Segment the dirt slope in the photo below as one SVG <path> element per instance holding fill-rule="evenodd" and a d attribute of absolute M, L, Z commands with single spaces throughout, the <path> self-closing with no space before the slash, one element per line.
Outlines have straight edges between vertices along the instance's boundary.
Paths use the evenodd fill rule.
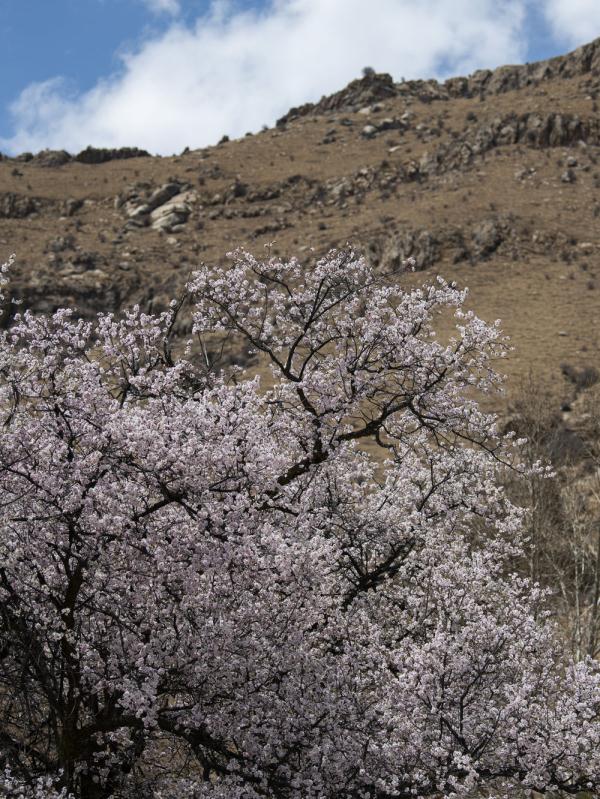
<path fill-rule="evenodd" d="M 270 241 L 273 253 L 310 259 L 349 242 L 363 250 L 377 268 L 392 270 L 409 254 L 416 258 L 419 272 L 398 278 L 412 285 L 439 273 L 470 289 L 470 304 L 485 320 L 500 318 L 516 349 L 505 367 L 512 385 L 533 366 L 552 384 L 564 384 L 560 364 L 600 367 L 600 163 L 600 120 L 596 98 L 600 89 L 600 39 L 570 54 L 535 64 L 505 67 L 439 83 L 430 80 L 395 83 L 389 75 L 368 75 L 322 101 L 291 110 L 273 129 L 171 157 L 152 157 L 137 150 L 104 151 L 89 149 L 76 156 L 49 151 L 0 159 L 0 261 L 14 251 L 18 257 L 12 291 L 27 307 L 48 311 L 65 305 L 77 307 L 84 316 L 136 302 L 161 310 L 197 262 L 222 262 L 227 251 L 242 244 L 259 256 Z"/>

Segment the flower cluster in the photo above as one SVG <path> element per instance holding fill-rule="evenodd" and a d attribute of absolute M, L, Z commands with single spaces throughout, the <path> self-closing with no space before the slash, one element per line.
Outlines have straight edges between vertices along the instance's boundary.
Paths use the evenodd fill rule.
<path fill-rule="evenodd" d="M 332 252 L 309 270 L 295 260 L 260 262 L 246 252 L 234 252 L 229 270 L 201 268 L 185 287 L 197 337 L 233 337 L 254 350 L 272 371 L 267 385 L 257 375 L 231 381 L 202 360 L 174 356 L 170 340 L 181 301 L 157 317 L 131 309 L 120 319 L 100 314 L 95 322 L 76 321 L 68 310 L 46 317 L 20 313 L 0 338 L 0 763 L 10 768 L 4 783 L 26 797 L 155 797 L 384 799 L 466 794 L 479 787 L 509 792 L 516 786 L 574 791 L 600 788 L 600 676 L 592 663 L 566 664 L 540 589 L 506 570 L 508 560 L 519 551 L 523 511 L 508 500 L 498 479 L 505 469 L 523 469 L 516 441 L 500 436 L 494 416 L 480 410 L 476 396 L 500 383 L 492 364 L 507 351 L 500 329 L 463 310 L 466 294 L 443 281 L 412 290 L 384 283 L 352 252 Z M 444 341 L 434 333 L 438 313 L 456 316 L 456 335 Z"/>

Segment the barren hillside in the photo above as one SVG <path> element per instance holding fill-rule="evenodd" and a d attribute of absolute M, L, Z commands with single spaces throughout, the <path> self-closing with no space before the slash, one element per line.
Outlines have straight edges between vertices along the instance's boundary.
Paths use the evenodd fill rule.
<path fill-rule="evenodd" d="M 600 122 L 597 99 L 600 88 L 600 39 L 567 55 L 530 65 L 508 66 L 446 81 L 395 82 L 388 74 L 370 74 L 317 103 L 290 110 L 273 129 L 171 157 L 152 157 L 136 149 L 112 151 L 89 149 L 75 156 L 56 151 L 0 158 L 0 260 L 17 253 L 13 294 L 37 311 L 75 305 L 85 315 L 139 301 L 160 310 L 199 261 L 220 262 L 228 250 L 242 244 L 259 256 L 270 241 L 273 253 L 309 259 L 348 242 L 361 249 L 378 268 L 394 271 L 405 256 L 416 257 L 418 272 L 398 278 L 416 284 L 438 273 L 470 289 L 471 305 L 486 321 L 500 318 L 516 349 L 505 367 L 513 382 L 532 367 L 554 382 L 564 383 L 560 365 L 600 367 L 600 229 Z"/>

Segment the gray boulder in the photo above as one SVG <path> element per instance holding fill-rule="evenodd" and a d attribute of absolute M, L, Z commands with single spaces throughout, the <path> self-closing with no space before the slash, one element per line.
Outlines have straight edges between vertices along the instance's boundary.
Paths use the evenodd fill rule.
<path fill-rule="evenodd" d="M 168 213 L 153 221 L 151 227 L 155 230 L 161 230 L 167 232 L 172 232 L 176 228 L 180 228 L 184 223 L 180 215 L 176 213 Z"/>
<path fill-rule="evenodd" d="M 65 201 L 64 208 L 65 216 L 69 217 L 73 216 L 79 209 L 81 209 L 84 203 L 83 199 L 77 198 L 78 199 L 70 198 Z"/>
<path fill-rule="evenodd" d="M 156 230 L 161 230 L 167 232 L 171 232 L 174 227 L 182 225 L 186 223 L 191 211 L 190 207 L 185 203 L 174 201 L 158 207 L 150 213 L 151 227 Z"/>
<path fill-rule="evenodd" d="M 176 214 L 185 219 L 189 216 L 191 208 L 187 204 L 175 201 L 173 202 L 167 203 L 157 208 L 150 213 L 150 218 L 153 223 L 163 217 L 167 216 L 171 214 Z"/>
<path fill-rule="evenodd" d="M 37 206 L 34 200 L 30 197 L 10 192 L 4 194 L 0 194 L 0 218 L 15 219 L 24 218 L 37 211 Z"/>
<path fill-rule="evenodd" d="M 147 204 L 152 211 L 166 203 L 182 191 L 182 185 L 173 182 L 169 182 L 154 191 L 147 200 Z"/>
<path fill-rule="evenodd" d="M 146 227 L 149 223 L 149 216 L 151 209 L 148 204 L 137 205 L 133 204 L 129 204 L 126 208 L 126 212 L 129 219 L 128 224 L 138 227 Z"/>
<path fill-rule="evenodd" d="M 504 238 L 503 232 L 501 228 L 495 220 L 485 220 L 476 227 L 473 232 L 473 238 L 475 254 L 479 257 L 485 257 L 495 251 L 500 245 Z"/>
<path fill-rule="evenodd" d="M 72 160 L 72 156 L 65 150 L 53 150 L 45 149 L 34 156 L 32 160 L 39 165 L 43 167 L 55 167 L 62 166 Z"/>

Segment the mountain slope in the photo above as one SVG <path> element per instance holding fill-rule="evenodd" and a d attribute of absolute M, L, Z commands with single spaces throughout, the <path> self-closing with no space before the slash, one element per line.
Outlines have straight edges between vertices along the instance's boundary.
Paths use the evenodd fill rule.
<path fill-rule="evenodd" d="M 85 316 L 139 301 L 160 310 L 198 261 L 223 261 L 226 251 L 243 244 L 259 256 L 270 241 L 271 252 L 310 259 L 348 242 L 362 249 L 378 269 L 393 270 L 409 255 L 415 257 L 420 272 L 398 278 L 410 284 L 423 282 L 425 270 L 470 287 L 471 306 L 486 320 L 500 318 L 516 349 L 505 367 L 513 382 L 533 367 L 550 380 L 561 380 L 560 363 L 599 367 L 600 294 L 598 217 L 600 213 L 600 122 L 597 99 L 600 83 L 600 39 L 569 54 L 534 64 L 503 67 L 445 81 L 395 82 L 389 75 L 370 74 L 320 102 L 292 109 L 270 130 L 168 158 L 151 157 L 140 151 L 85 151 L 75 157 L 55 151 L 0 160 L 0 259 L 17 252 L 13 295 L 37 311 L 76 305 Z"/>

